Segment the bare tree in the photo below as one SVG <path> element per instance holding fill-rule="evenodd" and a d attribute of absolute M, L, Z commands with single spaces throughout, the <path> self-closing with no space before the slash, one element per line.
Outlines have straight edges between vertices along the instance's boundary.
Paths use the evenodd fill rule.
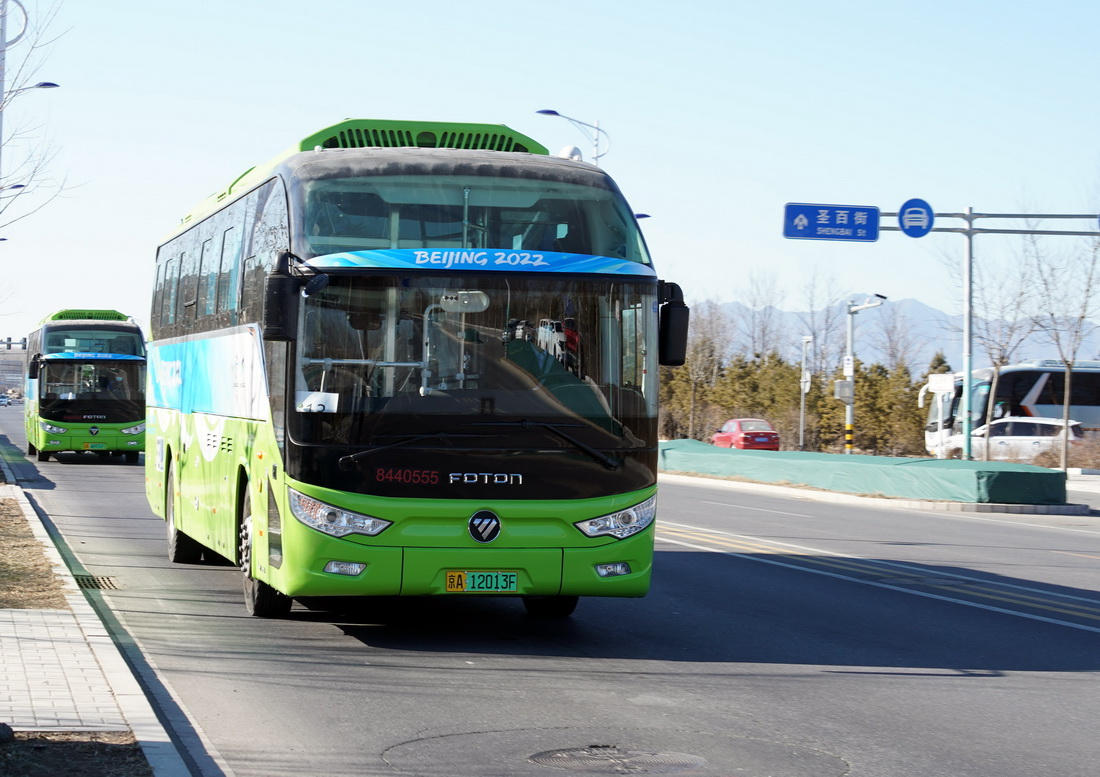
<path fill-rule="evenodd" d="M 984 261 L 975 261 L 972 267 L 972 337 L 991 364 L 993 370 L 984 415 L 987 422 L 993 421 L 1001 369 L 1016 360 L 1018 352 L 1036 331 L 1036 318 L 1029 313 L 1035 306 L 1036 275 L 1038 266 L 1025 244 L 1024 256 L 1017 256 L 1014 261 L 995 267 Z M 961 267 L 956 258 L 944 256 L 943 262 L 955 285 L 962 288 Z M 985 445 L 984 459 L 989 460 L 991 446 Z M 961 332 L 961 326 L 951 326 L 952 331 Z"/>
<path fill-rule="evenodd" d="M 978 314 L 972 320 L 972 337 L 991 362 L 993 372 L 984 416 L 987 422 L 993 420 L 1001 368 L 1014 361 L 1020 348 L 1035 331 L 1035 319 L 1022 313 L 1031 309 L 1035 286 L 1035 264 L 1025 257 L 1003 272 L 992 272 L 984 266 L 974 265 L 973 301 Z M 984 445 L 984 460 L 989 461 L 991 445 Z"/>
<path fill-rule="evenodd" d="M 834 303 L 842 296 L 836 286 L 835 277 L 829 276 L 823 284 L 815 268 L 803 290 L 807 311 L 798 315 L 806 334 L 810 335 L 814 338 L 811 348 L 812 357 L 810 371 L 816 374 L 828 372 L 839 363 L 843 339 L 841 334 L 842 324 L 842 305 Z"/>
<path fill-rule="evenodd" d="M 1036 235 L 1025 236 L 1024 251 L 1035 274 L 1036 284 L 1035 313 L 1031 316 L 1036 329 L 1055 347 L 1064 366 L 1063 415 L 1064 426 L 1061 444 L 1060 465 L 1063 470 L 1067 468 L 1071 398 L 1072 369 L 1085 338 L 1097 327 L 1090 319 L 1097 313 L 1097 295 L 1100 279 L 1100 240 L 1094 239 L 1083 248 L 1060 255 L 1044 252 Z"/>
<path fill-rule="evenodd" d="M 716 302 L 709 300 L 700 303 L 693 303 L 692 318 L 684 368 L 690 384 L 688 416 L 688 437 L 695 438 L 698 397 L 699 391 L 714 386 L 728 358 L 732 343 L 733 326 L 728 316 Z"/>
<path fill-rule="evenodd" d="M 884 356 L 888 367 L 893 371 L 903 367 L 913 370 L 911 362 L 915 354 L 925 343 L 923 339 L 913 335 L 911 322 L 902 310 L 896 305 L 885 305 L 877 310 L 877 329 L 872 331 L 870 338 L 872 343 Z"/>
<path fill-rule="evenodd" d="M 56 153 L 44 139 L 42 127 L 20 125 L 10 126 L 6 121 L 0 136 L 0 158 L 3 162 L 0 174 L 0 229 L 41 210 L 64 190 L 64 181 L 54 181 L 49 174 L 49 165 Z M 8 36 L 7 45 L 0 59 L 0 117 L 7 119 L 10 106 L 24 93 L 53 83 L 36 81 L 47 48 L 56 40 L 47 36 L 59 10 L 57 5 L 49 6 L 36 18 L 29 15 L 20 0 L 2 0 L 0 6 Z"/>
<path fill-rule="evenodd" d="M 761 358 L 772 352 L 779 351 L 783 340 L 782 328 L 776 314 L 780 298 L 775 274 L 754 272 L 749 275 L 748 292 L 745 302 L 748 308 L 743 327 L 748 337 L 749 353 L 750 358 Z"/>

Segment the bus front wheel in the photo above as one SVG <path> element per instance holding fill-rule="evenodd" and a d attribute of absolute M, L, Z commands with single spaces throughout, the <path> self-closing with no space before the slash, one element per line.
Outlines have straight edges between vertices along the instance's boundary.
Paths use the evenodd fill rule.
<path fill-rule="evenodd" d="M 568 617 L 574 612 L 579 600 L 577 596 L 526 596 L 522 599 L 529 616 L 541 618 L 563 618 Z"/>
<path fill-rule="evenodd" d="M 48 461 L 50 457 L 50 453 L 45 451 L 37 450 L 37 460 L 42 462 Z"/>
<path fill-rule="evenodd" d="M 240 564 L 246 610 L 249 614 L 257 617 L 270 618 L 284 617 L 291 611 L 292 599 L 263 582 L 252 577 L 252 517 L 251 500 L 247 483 L 243 485 L 245 491 L 239 524 L 239 542 Z"/>

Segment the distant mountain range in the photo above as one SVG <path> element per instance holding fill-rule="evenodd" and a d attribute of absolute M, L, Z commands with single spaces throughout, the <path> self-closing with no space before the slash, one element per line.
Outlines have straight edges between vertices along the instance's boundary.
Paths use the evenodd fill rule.
<path fill-rule="evenodd" d="M 952 370 L 962 370 L 963 316 L 949 314 L 914 299 L 902 299 L 854 314 L 854 353 L 861 362 L 890 364 L 892 353 L 902 354 L 914 375 L 924 374 L 937 351 L 944 354 Z M 802 336 L 813 333 L 817 337 L 817 355 L 829 369 L 839 364 L 845 352 L 847 317 L 845 302 L 838 303 L 827 310 L 817 310 L 813 316 L 816 332 L 811 332 L 809 312 L 786 311 L 770 306 L 754 311 L 739 301 L 718 305 L 732 323 L 734 350 L 752 354 L 754 343 L 771 342 L 787 360 L 796 362 L 801 359 Z M 1059 359 L 1058 350 L 1042 332 L 1031 332 L 1014 355 L 1013 362 L 1041 359 Z M 1100 359 L 1100 328 L 1093 324 L 1076 356 L 1077 361 Z M 973 368 L 990 366 L 991 360 L 976 335 L 972 347 Z M 982 322 L 976 317 L 973 330 L 977 332 Z M 861 302 L 865 295 L 853 295 L 852 299 Z M 827 337 L 824 330 L 826 321 L 830 323 Z"/>

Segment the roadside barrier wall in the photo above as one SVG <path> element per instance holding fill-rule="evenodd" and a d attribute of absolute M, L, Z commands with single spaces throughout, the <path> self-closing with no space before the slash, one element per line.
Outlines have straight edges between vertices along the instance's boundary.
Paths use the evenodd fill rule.
<path fill-rule="evenodd" d="M 734 477 L 765 483 L 799 485 L 839 492 L 925 500 L 1009 504 L 1066 504 L 1066 486 L 1064 472 L 1026 464 L 850 455 L 786 451 L 754 451 L 719 448 L 699 441 L 682 439 L 660 442 L 659 468 L 663 471 Z"/>

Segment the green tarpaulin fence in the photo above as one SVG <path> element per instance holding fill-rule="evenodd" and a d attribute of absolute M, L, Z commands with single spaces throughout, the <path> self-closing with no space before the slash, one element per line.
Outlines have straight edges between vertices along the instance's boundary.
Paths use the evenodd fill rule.
<path fill-rule="evenodd" d="M 796 452 L 748 451 L 719 448 L 694 440 L 673 440 L 660 442 L 660 467 L 662 471 L 691 473 L 740 478 L 758 482 L 802 485 L 836 492 L 927 500 L 1009 504 L 1066 504 L 1065 474 L 1060 471 L 1025 464 Z"/>

